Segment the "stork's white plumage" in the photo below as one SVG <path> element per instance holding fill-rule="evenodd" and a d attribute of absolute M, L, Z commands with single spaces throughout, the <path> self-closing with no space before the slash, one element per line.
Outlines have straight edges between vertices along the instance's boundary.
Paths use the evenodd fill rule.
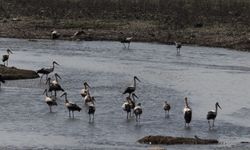
<path fill-rule="evenodd" d="M 218 106 L 221 110 L 221 108 L 218 102 L 216 102 L 215 106 L 215 110 L 212 110 L 207 113 L 207 118 L 209 126 L 209 130 L 211 128 L 210 121 L 211 120 L 213 120 L 213 122 L 212 126 L 214 127 L 214 122 L 217 116 L 218 108 Z"/>
<path fill-rule="evenodd" d="M 90 87 L 87 82 L 84 82 L 84 87 L 80 92 L 81 96 L 85 98 L 85 96 L 89 93 L 89 89 Z"/>
<path fill-rule="evenodd" d="M 188 104 L 187 97 L 185 97 L 185 105 L 183 110 L 185 122 L 185 128 L 187 123 L 188 125 L 188 127 L 192 119 L 192 110 L 190 106 Z"/>
<path fill-rule="evenodd" d="M 56 98 L 52 96 L 48 96 L 47 89 L 45 89 L 44 93 L 46 94 L 45 98 L 45 102 L 48 104 L 50 111 L 51 112 L 52 112 L 52 108 L 50 107 L 55 106 L 57 105 Z"/>
<path fill-rule="evenodd" d="M 139 121 L 140 123 L 140 115 L 142 114 L 142 110 L 141 103 L 138 103 L 136 107 L 134 109 L 134 113 L 136 117 L 136 121 L 138 122 Z"/>
<path fill-rule="evenodd" d="M 13 54 L 11 50 L 9 49 L 5 50 L 7 51 L 7 54 L 2 56 L 2 60 L 5 66 L 8 66 L 9 55 L 12 54 Z M 5 63 L 6 61 L 6 65 Z"/>

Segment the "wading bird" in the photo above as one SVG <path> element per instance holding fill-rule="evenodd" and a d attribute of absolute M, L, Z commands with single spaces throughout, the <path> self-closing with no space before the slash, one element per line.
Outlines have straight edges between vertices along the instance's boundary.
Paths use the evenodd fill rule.
<path fill-rule="evenodd" d="M 90 95 L 89 91 L 88 91 L 86 96 L 84 97 L 84 101 L 85 105 L 89 105 L 87 104 L 92 103 L 94 104 L 95 102 L 95 98 L 94 97 Z"/>
<path fill-rule="evenodd" d="M 80 93 L 83 98 L 86 96 L 89 91 L 90 86 L 89 86 L 87 82 L 84 82 L 84 87 L 81 91 Z"/>
<path fill-rule="evenodd" d="M 131 41 L 132 41 L 133 37 L 127 37 L 122 39 L 121 40 L 120 42 L 124 45 L 125 49 L 126 48 L 126 44 L 125 46 L 126 42 L 128 45 L 127 49 L 129 49 Z"/>
<path fill-rule="evenodd" d="M 60 97 L 65 96 L 65 105 L 67 108 L 69 112 L 69 117 L 71 117 L 71 111 L 74 119 L 74 111 L 79 111 L 80 113 L 81 109 L 77 104 L 76 104 L 72 102 L 68 101 L 67 97 L 67 93 L 65 92 L 61 95 L 62 96 Z"/>
<path fill-rule="evenodd" d="M 166 112 L 168 112 L 168 117 L 169 115 L 169 111 L 171 108 L 170 104 L 167 103 L 167 101 L 165 101 L 163 108 L 165 112 L 165 118 L 166 116 Z"/>
<path fill-rule="evenodd" d="M 51 82 L 51 78 L 49 77 L 46 82 L 46 84 L 50 85 L 49 86 L 49 90 L 47 91 L 52 92 L 53 90 L 56 98 L 57 94 L 57 93 L 55 92 L 60 91 L 64 92 L 64 90 L 61 86 L 60 83 L 59 85 L 57 81 L 55 85 L 54 83 L 56 82 L 52 83 Z"/>
<path fill-rule="evenodd" d="M 137 95 L 134 93 L 132 93 L 132 101 L 130 98 L 130 104 L 132 109 L 134 109 L 136 101 L 135 98 L 139 99 L 138 98 Z M 130 96 L 129 95 L 129 97 L 130 97 Z"/>
<path fill-rule="evenodd" d="M 51 68 L 43 68 L 39 70 L 37 70 L 38 75 L 39 74 L 43 74 L 42 75 L 40 79 L 41 82 L 41 80 L 45 74 L 46 76 L 46 81 L 48 79 L 48 75 L 52 72 L 54 71 L 55 66 L 56 65 L 54 64 L 59 65 L 56 61 L 53 61 L 52 66 Z"/>
<path fill-rule="evenodd" d="M 71 35 L 71 38 L 72 40 L 79 39 L 82 34 L 87 34 L 85 32 L 81 30 L 82 31 L 76 31 L 73 35 L 72 37 Z"/>
<path fill-rule="evenodd" d="M 214 127 L 214 122 L 217 115 L 218 106 L 221 110 L 221 108 L 218 102 L 216 102 L 215 106 L 215 110 L 212 110 L 207 113 L 207 118 L 209 126 L 209 128 L 211 128 L 210 124 L 210 120 L 214 120 L 213 121 L 212 127 Z"/>
<path fill-rule="evenodd" d="M 88 104 L 88 110 L 89 108 L 88 112 L 89 116 L 89 122 L 91 122 L 91 120 L 94 121 L 94 116 L 96 108 L 95 109 L 95 104 L 91 103 Z M 92 114 L 92 118 L 91 116 Z"/>
<path fill-rule="evenodd" d="M 55 30 L 54 29 L 51 33 L 51 39 L 58 39 L 60 36 L 60 34 Z"/>
<path fill-rule="evenodd" d="M 187 97 L 185 97 L 185 106 L 183 110 L 184 114 L 185 124 L 185 128 L 187 123 L 189 128 L 189 125 L 192 119 L 192 110 L 188 104 L 187 99 Z"/>
<path fill-rule="evenodd" d="M 48 105 L 50 110 L 51 113 L 52 111 L 52 106 L 57 106 L 57 103 L 55 97 L 49 96 L 48 95 L 47 89 L 45 89 L 44 93 L 42 93 L 46 95 L 45 100 L 45 101 Z"/>
<path fill-rule="evenodd" d="M 122 109 L 127 112 L 127 120 L 129 115 L 129 113 L 131 117 L 131 109 L 132 111 L 131 105 L 131 101 L 132 101 L 130 97 L 128 97 L 130 96 L 126 97 L 126 99 L 122 106 Z"/>
<path fill-rule="evenodd" d="M 56 72 L 54 75 L 55 77 L 55 81 L 54 79 L 51 83 L 55 85 L 58 84 L 59 84 L 59 80 L 58 79 L 62 80 L 61 79 L 61 78 Z"/>
<path fill-rule="evenodd" d="M 2 75 L 0 75 L 0 88 L 1 86 L 1 82 L 4 83 L 5 83 L 5 80 L 4 80 Z"/>
<path fill-rule="evenodd" d="M 141 103 L 138 103 L 136 107 L 134 109 L 134 113 L 136 117 L 136 122 L 138 122 L 139 121 L 140 123 L 140 116 L 142 113 Z"/>
<path fill-rule="evenodd" d="M 5 50 L 7 51 L 7 54 L 2 56 L 2 60 L 5 66 L 8 66 L 9 55 L 14 53 L 9 49 Z M 6 63 L 5 64 L 5 62 L 6 62 Z"/>
<path fill-rule="evenodd" d="M 124 90 L 123 94 L 129 93 L 129 95 L 133 93 L 134 91 L 135 93 L 136 87 L 136 80 L 140 82 L 140 81 L 135 75 L 134 78 L 134 82 L 133 86 L 127 87 L 125 91 Z"/>
<path fill-rule="evenodd" d="M 180 50 L 182 46 L 182 44 L 180 43 L 175 42 L 175 44 L 177 52 L 178 57 L 180 54 Z"/>

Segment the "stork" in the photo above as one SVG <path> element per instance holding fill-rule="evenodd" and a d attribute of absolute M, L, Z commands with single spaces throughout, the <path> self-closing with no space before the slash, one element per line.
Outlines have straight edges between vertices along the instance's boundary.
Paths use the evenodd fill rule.
<path fill-rule="evenodd" d="M 84 101 L 85 105 L 89 105 L 87 104 L 92 103 L 94 104 L 95 102 L 95 98 L 94 97 L 90 95 L 89 91 L 88 91 L 86 96 L 84 97 Z"/>
<path fill-rule="evenodd" d="M 48 75 L 52 72 L 54 71 L 55 65 L 55 64 L 58 65 L 60 65 L 55 61 L 52 62 L 52 67 L 50 68 L 43 68 L 39 70 L 37 70 L 38 75 L 39 74 L 43 74 L 42 75 L 40 79 L 41 82 L 41 80 L 45 74 L 46 76 L 46 81 L 48 79 Z"/>
<path fill-rule="evenodd" d="M 54 29 L 51 33 L 51 39 L 58 39 L 60 36 L 60 34 L 55 30 Z"/>
<path fill-rule="evenodd" d="M 188 104 L 187 97 L 185 97 L 185 106 L 183 110 L 184 114 L 185 124 L 185 128 L 187 123 L 189 128 L 189 125 L 192 119 L 192 110 Z"/>
<path fill-rule="evenodd" d="M 70 101 L 68 101 L 67 97 L 67 93 L 65 92 L 61 95 L 62 96 L 60 97 L 65 96 L 65 105 L 67 108 L 69 112 L 69 117 L 71 117 L 71 111 L 74 119 L 74 111 L 79 111 L 80 113 L 81 109 L 77 104 L 76 104 Z"/>
<path fill-rule="evenodd" d="M 126 47 L 125 43 L 129 44 L 128 45 L 127 49 L 129 49 L 131 41 L 133 38 L 134 37 L 128 37 L 121 39 L 121 41 L 120 42 L 124 45 L 125 49 Z"/>
<path fill-rule="evenodd" d="M 141 103 L 138 103 L 136 107 L 134 109 L 134 113 L 136 117 L 136 122 L 138 122 L 139 121 L 140 123 L 140 116 L 142 113 Z"/>
<path fill-rule="evenodd" d="M 9 49 L 5 50 L 7 51 L 7 54 L 2 56 L 2 60 L 5 66 L 8 66 L 9 55 L 14 53 Z M 6 62 L 6 63 L 5 64 L 5 62 Z"/>
<path fill-rule="evenodd" d="M 89 91 L 90 86 L 89 86 L 87 82 L 84 82 L 84 87 L 81 91 L 80 93 L 82 97 L 85 97 Z"/>
<path fill-rule="evenodd" d="M 130 101 L 129 101 L 132 109 L 134 109 L 136 101 L 135 98 L 139 99 L 138 98 L 138 96 L 134 93 L 132 93 L 132 101 L 130 98 Z"/>
<path fill-rule="evenodd" d="M 134 76 L 134 82 L 133 86 L 127 87 L 125 91 L 122 93 L 125 94 L 127 93 L 132 94 L 134 91 L 135 93 L 136 87 L 136 81 L 139 81 L 140 83 L 140 81 L 137 76 Z"/>
<path fill-rule="evenodd" d="M 88 110 L 88 114 L 89 114 L 89 122 L 91 122 L 91 120 L 94 121 L 94 114 L 95 114 L 95 110 L 96 110 L 95 105 L 94 103 L 90 103 L 88 104 L 88 108 L 89 110 Z M 91 117 L 91 115 L 93 116 Z M 92 119 L 91 118 L 92 118 Z"/>
<path fill-rule="evenodd" d="M 79 38 L 82 34 L 86 34 L 82 29 L 81 31 L 77 31 L 73 34 L 74 35 L 70 37 L 73 39 L 75 39 Z"/>
<path fill-rule="evenodd" d="M 133 92 L 132 96 L 133 100 L 130 98 L 130 94 L 127 98 L 126 96 L 126 99 L 122 106 L 122 109 L 127 112 L 127 120 L 130 113 L 130 117 L 131 115 L 131 110 L 133 110 L 135 106 L 135 98 L 134 97 L 138 98 Z"/>
<path fill-rule="evenodd" d="M 218 106 L 221 110 L 221 108 L 218 102 L 216 102 L 215 106 L 215 110 L 212 110 L 207 113 L 207 118 L 209 126 L 209 130 L 211 128 L 210 121 L 210 120 L 214 120 L 213 121 L 212 127 L 214 127 L 214 122 L 216 118 L 218 109 Z"/>
<path fill-rule="evenodd" d="M 48 104 L 50 111 L 51 112 L 52 112 L 52 108 L 50 107 L 55 106 L 57 106 L 57 103 L 55 97 L 49 96 L 48 95 L 47 89 L 46 88 L 43 94 L 46 94 L 45 98 L 45 102 Z"/>
<path fill-rule="evenodd" d="M 1 86 L 1 82 L 4 83 L 5 83 L 5 80 L 4 80 L 2 75 L 0 75 L 0 88 Z"/>
<path fill-rule="evenodd" d="M 168 117 L 169 115 L 169 111 L 171 108 L 170 104 L 166 103 L 168 102 L 166 100 L 163 106 L 163 108 L 165 112 L 165 118 L 166 116 L 166 112 L 168 112 Z"/>
<path fill-rule="evenodd" d="M 131 115 L 131 107 L 128 101 L 125 101 L 122 106 L 122 109 L 127 112 L 127 120 L 130 113 Z"/>
<path fill-rule="evenodd" d="M 64 91 L 64 90 L 61 86 L 61 85 L 57 83 L 55 85 L 55 81 L 54 83 L 51 83 L 51 78 L 49 77 L 46 82 L 47 85 L 48 83 L 49 87 L 49 92 L 50 92 L 54 91 L 55 93 L 55 98 L 57 96 L 56 92 L 59 91 L 65 92 Z"/>
<path fill-rule="evenodd" d="M 54 75 L 55 77 L 55 81 L 54 79 L 51 83 L 55 85 L 58 84 L 59 84 L 59 80 L 57 80 L 62 78 L 56 73 Z"/>
<path fill-rule="evenodd" d="M 180 54 L 180 50 L 182 46 L 182 44 L 180 43 L 175 42 L 175 44 L 177 52 L 177 56 L 181 55 Z"/>

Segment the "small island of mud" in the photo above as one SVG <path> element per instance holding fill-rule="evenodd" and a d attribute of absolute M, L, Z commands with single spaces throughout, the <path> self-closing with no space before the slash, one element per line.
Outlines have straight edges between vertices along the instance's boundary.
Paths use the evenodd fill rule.
<path fill-rule="evenodd" d="M 163 136 L 147 136 L 137 141 L 142 144 L 164 144 L 168 145 L 181 144 L 217 144 L 219 143 L 218 140 L 214 139 L 201 139 L 196 136 L 194 137 L 196 138 L 179 137 Z"/>
<path fill-rule="evenodd" d="M 38 78 L 39 76 L 36 71 L 30 70 L 20 69 L 13 67 L 7 67 L 3 65 L 0 65 L 0 75 L 2 75 L 2 79 L 5 80 L 9 80 L 26 79 L 31 79 Z"/>

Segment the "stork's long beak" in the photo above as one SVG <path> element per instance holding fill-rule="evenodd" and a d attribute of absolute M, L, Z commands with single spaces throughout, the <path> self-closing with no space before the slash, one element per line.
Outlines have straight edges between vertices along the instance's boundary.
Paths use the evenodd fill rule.
<path fill-rule="evenodd" d="M 89 86 L 87 87 L 91 88 L 87 82 L 84 82 L 84 86 Z"/>
<path fill-rule="evenodd" d="M 60 97 L 61 97 L 67 94 L 65 91 Z"/>
<path fill-rule="evenodd" d="M 9 49 L 7 49 L 7 52 L 13 54 L 13 52 Z"/>
<path fill-rule="evenodd" d="M 131 95 L 135 97 L 138 99 L 139 99 L 137 95 L 134 93 Z"/>
<path fill-rule="evenodd" d="M 86 85 L 90 88 L 91 88 L 87 82 L 86 81 Z"/>
<path fill-rule="evenodd" d="M 138 81 L 141 82 L 137 76 L 133 77 Z"/>
<path fill-rule="evenodd" d="M 218 103 L 218 107 L 222 110 L 222 109 Z"/>
<path fill-rule="evenodd" d="M 53 61 L 53 64 L 60 65 L 55 61 Z"/>
<path fill-rule="evenodd" d="M 60 79 L 62 78 L 56 73 L 55 72 L 55 76 L 56 76 Z"/>

